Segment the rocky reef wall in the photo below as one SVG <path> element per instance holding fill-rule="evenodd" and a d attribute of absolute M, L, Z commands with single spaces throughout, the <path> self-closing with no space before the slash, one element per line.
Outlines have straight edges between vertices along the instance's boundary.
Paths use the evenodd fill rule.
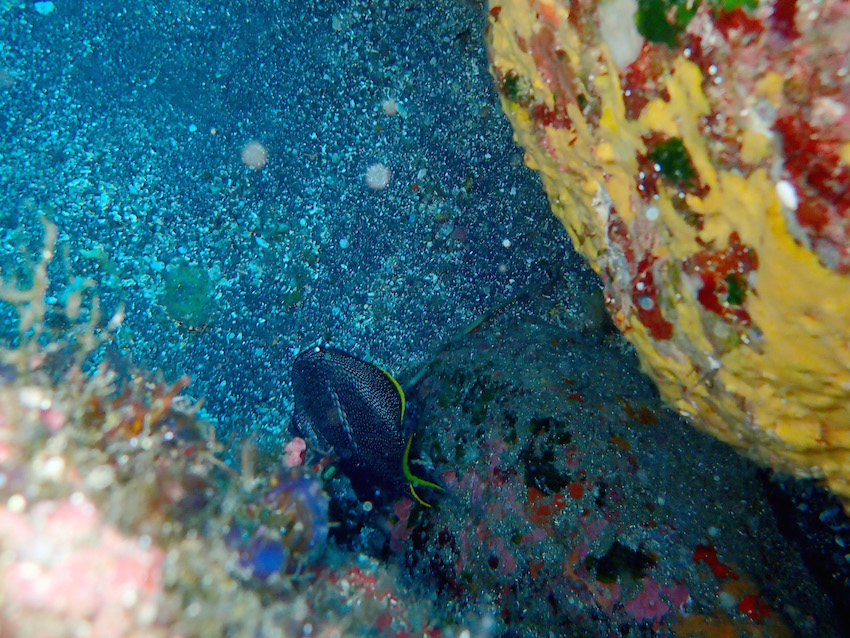
<path fill-rule="evenodd" d="M 850 82 L 850 13 L 846 2 L 719 0 L 689 3 L 666 0 L 491 0 L 488 31 L 491 70 L 527 165 L 540 173 L 555 215 L 563 222 L 576 247 L 603 279 L 607 304 L 615 323 L 636 348 L 642 363 L 668 403 L 699 426 L 758 461 L 799 476 L 820 478 L 846 502 L 850 499 Z"/>

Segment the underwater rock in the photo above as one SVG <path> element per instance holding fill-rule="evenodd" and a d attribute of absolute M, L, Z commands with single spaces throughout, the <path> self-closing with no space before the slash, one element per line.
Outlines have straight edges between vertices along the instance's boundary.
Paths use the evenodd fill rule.
<path fill-rule="evenodd" d="M 715 439 L 691 427 L 663 406 L 649 379 L 638 372 L 635 357 L 622 351 L 622 340 L 588 343 L 570 340 L 571 330 L 534 320 L 529 312 L 499 316 L 439 355 L 409 394 L 429 426 L 421 441 L 449 494 L 434 511 L 400 505 L 394 509 L 391 549 L 402 554 L 411 574 L 423 579 L 448 609 L 487 607 L 492 612 L 497 636 L 791 636 L 847 635 L 836 578 L 827 583 L 821 573 L 841 562 L 820 560 L 817 573 L 800 560 L 795 544 L 777 526 L 768 496 L 767 472 Z M 835 535 L 847 524 L 838 511 L 819 510 L 829 524 L 807 530 Z M 466 397 L 491 397 L 484 416 Z M 798 518 L 791 507 L 786 516 L 791 524 Z M 830 545 L 831 554 L 840 551 L 838 540 Z"/>
<path fill-rule="evenodd" d="M 579 251 L 602 278 L 608 307 L 616 325 L 637 349 L 644 370 L 654 379 L 666 401 L 696 424 L 755 460 L 795 475 L 821 479 L 848 504 L 850 496 L 850 123 L 847 117 L 850 76 L 840 73 L 850 58 L 850 19 L 844 2 L 707 2 L 691 4 L 619 2 L 630 19 L 610 20 L 610 3 L 578 3 L 561 0 L 491 0 L 488 31 L 491 67 L 504 109 L 525 152 L 526 164 L 539 172 L 552 206 Z M 612 42 L 644 42 L 612 51 Z"/>

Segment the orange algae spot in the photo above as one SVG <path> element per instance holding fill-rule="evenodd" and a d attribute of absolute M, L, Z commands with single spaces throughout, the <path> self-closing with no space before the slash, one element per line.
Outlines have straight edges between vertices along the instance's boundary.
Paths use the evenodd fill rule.
<path fill-rule="evenodd" d="M 754 17 L 750 17 L 743 9 L 738 8 L 731 11 L 718 10 L 715 15 L 715 26 L 724 36 L 729 41 L 741 40 L 756 37 L 764 31 L 764 25 L 760 20 Z"/>
<path fill-rule="evenodd" d="M 778 638 L 791 638 L 794 634 L 784 623 L 781 616 L 777 616 L 759 593 L 758 586 L 746 573 L 742 573 L 739 579 L 724 581 L 720 591 L 732 599 L 738 600 L 737 610 L 747 618 L 737 620 L 736 625 L 741 631 L 739 635 L 744 636 L 760 636 L 769 635 Z M 724 610 L 724 616 L 732 610 Z"/>
<path fill-rule="evenodd" d="M 756 595 L 752 594 L 746 594 L 738 604 L 738 609 L 751 619 L 757 621 L 769 617 L 771 613 L 771 608 L 760 598 Z"/>
<path fill-rule="evenodd" d="M 657 423 L 658 419 L 654 412 L 645 406 L 640 406 L 636 408 L 623 397 L 618 398 L 623 407 L 624 411 L 629 418 L 644 425 L 653 425 Z"/>
<path fill-rule="evenodd" d="M 675 635 L 681 638 L 737 638 L 748 635 L 743 627 L 720 611 L 713 616 L 695 615 L 683 618 L 675 624 Z"/>
<path fill-rule="evenodd" d="M 553 516 L 563 509 L 566 504 L 566 500 L 563 494 L 559 493 L 550 498 L 546 496 L 539 490 L 533 487 L 529 487 L 527 493 L 527 497 L 529 508 L 528 517 L 529 521 L 536 525 L 543 525 L 550 521 Z"/>
<path fill-rule="evenodd" d="M 545 503 L 536 507 L 529 517 L 532 523 L 537 524 L 543 524 L 552 517 L 553 511 L 550 505 Z"/>
<path fill-rule="evenodd" d="M 795 17 L 797 10 L 797 4 L 796 0 L 779 0 L 776 4 L 773 11 L 772 20 L 774 28 L 786 38 L 790 40 L 798 38 L 800 34 L 796 27 L 795 21 Z"/>
<path fill-rule="evenodd" d="M 529 571 L 532 577 L 532 578 L 536 578 L 545 564 L 543 560 L 539 561 L 531 561 L 529 564 Z"/>
<path fill-rule="evenodd" d="M 697 298 L 703 307 L 729 321 L 736 321 L 748 326 L 751 321 L 749 314 L 743 307 L 748 291 L 746 275 L 758 269 L 758 256 L 754 249 L 742 243 L 737 232 L 731 232 L 726 250 L 704 251 L 688 258 L 683 265 L 685 271 L 694 274 L 698 273 L 702 283 Z"/>
<path fill-rule="evenodd" d="M 617 435 L 613 435 L 608 440 L 615 445 L 616 445 L 624 450 L 629 451 L 631 450 L 631 446 L 627 440 L 622 437 Z"/>
<path fill-rule="evenodd" d="M 560 21 L 554 6 L 544 2 L 540 4 L 539 13 L 539 17 L 541 18 L 551 26 L 556 27 L 559 25 Z"/>
<path fill-rule="evenodd" d="M 716 550 L 711 543 L 704 545 L 699 545 L 695 548 L 693 559 L 695 563 L 704 562 L 718 579 L 722 579 L 731 578 L 737 581 L 738 575 L 729 566 L 721 562 L 717 557 Z"/>
<path fill-rule="evenodd" d="M 376 621 L 376 629 L 383 632 L 391 627 L 393 621 L 393 617 L 391 613 L 385 611 L 381 612 Z"/>
<path fill-rule="evenodd" d="M 146 428 L 153 429 L 167 425 L 177 419 L 185 419 L 184 415 L 173 410 L 173 403 L 178 394 L 192 382 L 188 375 L 184 375 L 171 385 L 160 383 L 146 385 L 141 394 L 132 387 L 126 387 L 118 397 L 111 401 L 111 408 L 105 409 L 100 403 L 100 399 L 93 399 L 89 403 L 89 412 L 87 416 L 93 424 L 102 423 L 108 413 L 119 416 L 118 424 L 110 429 L 110 434 L 119 434 L 127 436 L 135 436 L 141 434 Z"/>
<path fill-rule="evenodd" d="M 652 268 L 655 258 L 651 256 L 645 256 L 638 265 L 638 271 L 633 282 L 632 300 L 634 304 L 635 312 L 638 319 L 647 329 L 652 337 L 658 340 L 668 340 L 673 336 L 674 325 L 663 317 L 658 298 L 658 291 L 654 282 L 654 274 Z"/>
<path fill-rule="evenodd" d="M 534 504 L 538 501 L 544 498 L 543 492 L 534 487 L 529 487 L 527 491 L 527 499 L 530 504 Z"/>

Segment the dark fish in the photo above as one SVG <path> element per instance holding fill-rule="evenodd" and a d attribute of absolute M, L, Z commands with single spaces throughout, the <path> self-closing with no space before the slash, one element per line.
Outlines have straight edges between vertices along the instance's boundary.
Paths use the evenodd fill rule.
<path fill-rule="evenodd" d="M 413 435 L 405 440 L 403 425 L 406 398 L 400 385 L 387 371 L 338 349 L 317 346 L 304 351 L 296 357 L 292 367 L 292 384 L 295 406 L 294 417 L 295 425 L 304 435 L 311 436 L 321 445 L 333 448 L 338 457 L 341 470 L 348 476 L 358 493 L 378 489 L 394 492 L 409 490 L 416 500 L 428 506 L 415 492 L 414 484 L 439 489 L 443 488 L 411 474 L 408 461 Z"/>

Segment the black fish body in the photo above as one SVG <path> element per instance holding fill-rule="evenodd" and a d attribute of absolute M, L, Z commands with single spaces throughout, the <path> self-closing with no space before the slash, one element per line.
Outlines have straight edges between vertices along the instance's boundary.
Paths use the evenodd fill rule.
<path fill-rule="evenodd" d="M 398 383 L 384 370 L 337 349 L 324 347 L 313 347 L 299 354 L 292 365 L 292 385 L 295 405 L 294 418 L 296 427 L 305 435 L 312 436 L 321 446 L 332 447 L 339 460 L 339 467 L 349 478 L 359 494 L 382 490 L 393 493 L 405 490 L 409 481 L 406 475 L 406 439 L 402 427 L 405 404 L 404 394 Z"/>

